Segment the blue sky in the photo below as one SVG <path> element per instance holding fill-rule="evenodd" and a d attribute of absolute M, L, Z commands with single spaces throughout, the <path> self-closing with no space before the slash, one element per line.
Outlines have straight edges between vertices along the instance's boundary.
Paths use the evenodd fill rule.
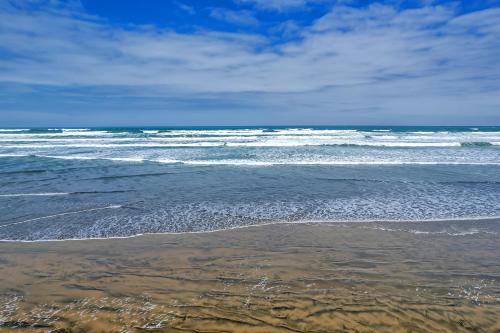
<path fill-rule="evenodd" d="M 99 0 L 65 1 L 46 0 L 18 1 L 0 0 L 0 127 L 33 126 L 220 125 L 380 124 L 435 125 L 500 125 L 500 0 L 443 1 L 421 0 L 408 1 L 294 0 L 105 1 Z"/>

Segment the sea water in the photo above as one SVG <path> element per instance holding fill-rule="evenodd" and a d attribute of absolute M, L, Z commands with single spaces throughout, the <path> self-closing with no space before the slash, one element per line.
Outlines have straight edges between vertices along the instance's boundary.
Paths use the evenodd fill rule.
<path fill-rule="evenodd" d="M 146 233 L 175 232 L 202 232 L 269 223 L 321 221 L 344 222 L 369 221 L 432 221 L 444 219 L 468 219 L 475 220 L 498 217 L 500 213 L 500 127 L 353 127 L 306 126 L 302 127 L 71 128 L 0 129 L 0 240 L 32 240 L 123 237 Z"/>

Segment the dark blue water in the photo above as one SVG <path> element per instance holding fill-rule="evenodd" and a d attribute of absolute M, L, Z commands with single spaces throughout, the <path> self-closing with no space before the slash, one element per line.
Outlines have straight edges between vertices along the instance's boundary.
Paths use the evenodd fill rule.
<path fill-rule="evenodd" d="M 263 223 L 313 221 L 423 220 L 492 217 L 500 215 L 500 127 L 461 128 L 429 127 L 348 127 L 254 128 L 130 128 L 0 130 L 0 240 L 35 240 L 127 236 L 150 232 L 209 231 Z"/>

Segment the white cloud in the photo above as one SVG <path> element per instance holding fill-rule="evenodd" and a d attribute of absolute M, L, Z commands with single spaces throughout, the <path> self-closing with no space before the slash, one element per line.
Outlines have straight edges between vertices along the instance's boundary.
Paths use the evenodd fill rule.
<path fill-rule="evenodd" d="M 311 0 L 236 0 L 237 2 L 244 3 L 252 3 L 259 8 L 275 10 L 282 10 L 292 8 L 297 8 L 302 7 L 308 3 L 313 1 Z"/>
<path fill-rule="evenodd" d="M 187 13 L 191 15 L 194 15 L 196 12 L 194 8 L 194 7 L 187 5 L 183 3 L 177 2 L 175 2 L 178 8 Z"/>
<path fill-rule="evenodd" d="M 269 108 L 282 108 L 321 111 L 329 118 L 329 112 L 360 110 L 368 117 L 376 110 L 383 110 L 386 114 L 401 112 L 411 114 L 432 112 L 450 116 L 457 111 L 468 108 L 480 108 L 487 117 L 494 117 L 500 105 L 500 67 L 497 62 L 500 51 L 500 9 L 492 9 L 456 16 L 452 8 L 432 6 L 409 10 L 398 10 L 390 6 L 374 5 L 361 9 L 338 5 L 310 26 L 302 28 L 299 41 L 276 44 L 264 36 L 239 33 L 223 33 L 211 31 L 201 31 L 194 34 L 180 34 L 172 31 L 143 26 L 124 28 L 109 25 L 98 18 L 87 16 L 73 8 L 29 11 L 5 5 L 0 10 L 0 42 L 4 55 L 0 59 L 0 82 L 62 86 L 124 86 L 154 90 L 156 95 L 175 93 L 188 96 L 228 94 L 241 105 Z M 224 20 L 243 23 L 246 19 L 215 10 L 215 16 Z M 254 24 L 250 15 L 245 24 Z"/>
<path fill-rule="evenodd" d="M 219 20 L 224 21 L 235 24 L 242 25 L 258 25 L 259 21 L 257 20 L 252 12 L 248 10 L 237 10 L 239 11 L 224 9 L 226 8 L 213 8 L 210 13 L 211 16 Z"/>

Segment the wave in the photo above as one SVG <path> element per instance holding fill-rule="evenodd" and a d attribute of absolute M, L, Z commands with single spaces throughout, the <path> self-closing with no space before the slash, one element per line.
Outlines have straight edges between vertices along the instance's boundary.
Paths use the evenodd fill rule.
<path fill-rule="evenodd" d="M 358 223 L 370 223 L 391 222 L 395 223 L 414 222 L 423 223 L 442 222 L 469 221 L 473 222 L 478 221 L 491 221 L 500 220 L 500 216 L 477 216 L 475 217 L 461 217 L 418 219 L 402 219 L 398 220 L 390 219 L 372 219 L 350 220 L 311 220 L 283 221 L 277 220 L 268 222 L 228 227 L 219 229 L 195 231 L 163 232 L 142 232 L 129 235 L 119 236 L 97 237 L 66 238 L 62 239 L 36 239 L 32 240 L 20 239 L 0 239 L 0 242 L 17 242 L 24 243 L 47 242 L 82 241 L 95 240 L 128 239 L 153 235 L 171 235 L 194 234 L 210 234 L 237 230 L 241 229 L 258 228 L 275 225 L 326 224 L 337 225 L 335 224 Z M 89 211 L 108 209 L 127 208 L 123 206 L 112 206 L 58 214 L 42 217 L 36 219 L 42 219 L 64 215 L 73 214 Z M 416 230 L 410 230 L 365 226 L 361 228 L 385 231 L 404 231 L 416 234 L 421 233 Z M 450 236 L 461 236 L 475 234 L 468 232 L 461 232 L 450 234 Z M 499 233 L 482 231 L 489 234 L 497 234 Z M 30 222 L 31 220 L 17 222 L 19 223 L 26 222 Z"/>
<path fill-rule="evenodd" d="M 155 172 L 151 173 L 133 174 L 118 175 L 106 176 L 102 176 L 89 178 L 87 179 L 98 180 L 110 180 L 115 179 L 134 178 L 153 177 L 157 176 L 168 175 L 174 174 L 171 172 Z M 120 191 L 123 192 L 127 192 L 125 191 Z"/>
<path fill-rule="evenodd" d="M 16 197 L 35 196 L 55 196 L 68 195 L 72 193 L 62 192 L 47 192 L 45 193 L 26 193 L 6 194 L 0 194 L 0 197 Z"/>
<path fill-rule="evenodd" d="M 204 165 L 208 166 L 213 165 L 253 166 L 263 166 L 286 165 L 340 165 L 338 166 L 347 165 L 500 165 L 500 162 L 460 162 L 452 161 L 448 162 L 420 161 L 318 161 L 320 160 L 312 161 L 259 161 L 237 160 L 194 160 L 190 161 L 168 160 L 159 159 L 150 161 L 161 163 L 172 164 L 200 165 Z"/>
<path fill-rule="evenodd" d="M 9 145 L 0 145 L 0 148 L 5 148 L 9 149 L 16 148 L 30 149 L 51 148 L 118 148 L 122 147 L 129 148 L 174 148 L 183 147 L 187 148 L 200 147 L 216 147 L 225 146 L 225 143 L 220 143 L 202 142 L 200 143 L 194 143 L 162 144 L 134 143 L 129 143 L 121 144 L 117 143 L 105 144 L 53 144 L 49 143 L 45 144 L 31 144 Z"/>
<path fill-rule="evenodd" d="M 146 161 L 146 159 L 138 157 L 106 157 L 92 156 L 70 155 L 50 155 L 28 154 L 23 155 L 15 155 L 15 157 L 32 157 L 47 158 L 52 159 L 75 160 L 106 160 L 115 161 L 132 162 L 136 162 L 138 163 Z M 14 157 L 10 155 L 0 155 L 0 157 Z"/>
<path fill-rule="evenodd" d="M 14 132 L 8 131 L 0 133 L 0 140 L 3 144 L 0 148 L 10 149 L 25 148 L 34 149 L 52 147 L 59 148 L 64 146 L 71 148 L 114 148 L 123 147 L 140 148 L 213 147 L 271 147 L 328 146 L 349 146 L 386 147 L 390 148 L 461 147 L 479 146 L 500 145 L 500 131 L 463 131 L 459 132 L 433 131 L 396 131 L 389 129 L 358 130 L 348 129 L 323 129 L 301 128 L 278 129 L 274 128 L 246 129 L 174 130 L 166 131 L 159 129 L 110 130 L 98 129 L 79 129 L 61 128 L 51 132 L 44 130 L 36 130 L 29 132 Z"/>
<path fill-rule="evenodd" d="M 18 138 L 0 137 L 0 142 L 6 142 L 15 143 L 21 145 L 25 142 L 37 142 L 51 145 L 55 144 L 59 144 L 67 142 L 69 143 L 74 142 L 116 142 L 141 140 L 141 141 L 158 140 L 166 140 L 159 138 L 150 138 L 146 140 L 142 138 L 118 137 L 106 138 L 108 137 L 97 137 L 75 138 L 46 137 L 36 138 L 28 138 L 26 137 Z"/>
<path fill-rule="evenodd" d="M 98 132 L 78 132 L 71 132 L 69 138 L 62 134 L 26 135 L 0 134 L 0 149 L 43 149 L 66 148 L 191 148 L 218 147 L 254 148 L 265 147 L 295 147 L 318 146 L 413 148 L 488 147 L 500 145 L 500 135 L 476 136 L 444 136 L 440 135 L 428 137 L 420 135 L 399 135 L 391 133 L 375 134 L 373 132 L 357 133 L 350 135 L 341 134 L 336 136 L 328 135 L 320 135 L 316 133 L 302 136 L 298 135 L 278 136 L 274 135 L 260 136 L 255 134 L 249 135 L 215 135 L 202 137 L 198 136 L 159 136 L 155 134 L 140 134 L 133 136 L 123 136 L 119 133 Z M 86 133 L 84 137 L 81 133 Z"/>
<path fill-rule="evenodd" d="M 487 142 L 462 142 L 460 145 L 463 147 L 489 147 L 495 145 L 495 143 Z"/>
<path fill-rule="evenodd" d="M 84 134 L 88 132 L 115 133 L 123 133 L 136 135 L 143 133 L 165 135 L 163 136 L 178 135 L 198 136 L 209 135 L 250 135 L 255 134 L 278 135 L 309 135 L 313 134 L 328 135 L 365 133 L 386 133 L 391 132 L 399 135 L 412 134 L 417 134 L 432 135 L 436 134 L 457 135 L 467 135 L 498 134 L 500 131 L 498 127 L 485 130 L 478 128 L 465 129 L 460 131 L 428 130 L 407 131 L 399 129 L 330 129 L 308 128 L 269 128 L 213 129 L 179 129 L 143 128 L 128 129 L 124 128 L 117 129 L 91 128 L 53 128 L 39 129 L 17 128 L 1 128 L 0 132 L 31 132 L 22 134 L 32 134 L 30 135 L 42 134 L 47 131 L 61 131 L 62 133 L 71 132 L 80 132 Z"/>
<path fill-rule="evenodd" d="M 312 129 L 251 129 L 229 130 L 174 130 L 166 132 L 161 132 L 157 134 L 160 136 L 190 136 L 194 137 L 199 136 L 199 137 L 210 136 L 251 136 L 255 135 L 262 136 L 282 136 L 297 135 L 301 136 L 318 135 L 331 135 L 335 136 L 340 135 L 352 135 L 360 132 L 357 130 L 326 130 Z"/>
<path fill-rule="evenodd" d="M 108 157 L 107 160 L 116 161 L 130 162 L 134 162 L 138 163 L 146 161 L 144 160 L 146 159 L 139 157 Z"/>
<path fill-rule="evenodd" d="M 404 148 L 433 148 L 456 147 L 460 147 L 460 143 L 456 142 L 379 142 L 374 141 L 370 142 L 357 142 L 333 143 L 326 143 L 320 145 L 327 146 L 333 146 L 356 147 L 381 147 Z"/>
<path fill-rule="evenodd" d="M 64 131 L 62 132 L 75 131 L 89 131 L 92 129 L 88 128 L 61 128 L 60 130 Z"/>
<path fill-rule="evenodd" d="M 500 141 L 437 141 L 414 140 L 402 141 L 393 136 L 384 135 L 376 137 L 370 136 L 353 139 L 321 137 L 311 137 L 303 138 L 291 137 L 286 140 L 275 138 L 263 140 L 256 137 L 209 137 L 205 138 L 189 137 L 174 137 L 164 138 L 158 137 L 146 138 L 99 138 L 95 137 L 87 138 L 59 138 L 55 139 L 45 138 L 41 139 L 25 138 L 0 138 L 0 148 L 9 149 L 38 149 L 61 148 L 193 148 L 216 147 L 252 148 L 265 147 L 273 148 L 288 147 L 327 146 L 355 147 L 410 148 L 490 147 L 500 145 Z M 491 138 L 499 140 L 500 138 Z"/>
<path fill-rule="evenodd" d="M 110 206 L 94 208 L 86 209 L 75 211 L 61 213 L 50 215 L 39 217 L 21 221 L 10 223 L 8 224 L 0 225 L 0 228 L 4 228 L 16 225 L 28 223 L 55 217 L 70 215 L 75 214 L 87 212 L 97 211 L 101 210 L 114 209 L 122 208 L 122 206 L 120 205 L 110 205 Z"/>
<path fill-rule="evenodd" d="M 17 132 L 30 131 L 30 129 L 0 129 L 0 132 Z"/>
<path fill-rule="evenodd" d="M 10 133 L 4 132 L 0 133 L 0 137 L 9 138 L 28 138 L 33 137 L 31 138 L 44 137 L 51 137 L 55 138 L 69 136 L 67 137 L 74 136 L 103 136 L 122 135 L 131 134 L 126 132 L 119 132 L 97 131 L 80 131 L 82 130 L 74 131 L 65 131 L 53 130 L 48 132 L 44 132 L 22 133 L 23 132 Z"/>
<path fill-rule="evenodd" d="M 371 160 L 326 160 L 322 159 L 310 160 L 255 160 L 241 159 L 207 160 L 185 160 L 162 158 L 132 157 L 118 157 L 96 156 L 70 155 L 54 155 L 32 154 L 20 154 L 12 155 L 8 154 L 4 155 L 0 154 L 0 158 L 5 157 L 31 157 L 68 160 L 105 160 L 119 162 L 123 162 L 142 163 L 147 162 L 165 164 L 177 164 L 209 166 L 223 165 L 232 166 L 264 166 L 287 165 L 326 165 L 340 165 L 338 166 L 347 165 L 462 165 L 495 166 L 500 165 L 500 162 L 492 161 L 479 161 L 475 160 L 467 161 L 436 161 L 414 160 L 379 160 L 375 159 Z"/>
<path fill-rule="evenodd" d="M 32 197 L 43 196 L 41 197 L 50 196 L 64 196 L 69 195 L 92 194 L 101 194 L 122 193 L 129 192 L 132 190 L 116 190 L 112 191 L 86 191 L 64 192 L 52 192 L 30 193 L 22 193 L 4 194 L 0 194 L 0 197 Z M 106 177 L 101 177 L 104 178 Z"/>
<path fill-rule="evenodd" d="M 351 142 L 347 141 L 339 142 L 332 142 L 310 141 L 303 142 L 297 141 L 285 141 L 275 142 L 271 141 L 251 142 L 232 142 L 222 141 L 214 142 L 207 141 L 203 142 L 181 143 L 127 143 L 81 144 L 77 143 L 71 144 L 57 144 L 53 143 L 39 144 L 19 144 L 15 145 L 9 144 L 0 144 L 0 148 L 9 149 L 33 149 L 56 148 L 192 148 L 215 147 L 235 147 L 237 148 L 252 147 L 256 148 L 261 147 L 271 147 L 275 148 L 284 147 L 325 146 L 362 147 L 413 148 L 435 148 L 458 147 L 487 147 L 500 145 L 498 142 L 476 142 L 472 143 L 450 142 L 385 142 L 381 141 Z"/>
<path fill-rule="evenodd" d="M 340 165 L 338 166 L 347 165 L 489 165 L 491 166 L 500 165 L 500 162 L 493 162 L 441 161 L 378 161 L 374 160 L 370 161 L 326 161 L 322 160 L 300 161 L 267 161 L 245 160 L 188 160 L 166 159 L 131 159 L 125 158 L 103 157 L 75 156 L 38 156 L 42 157 L 58 159 L 79 160 L 99 160 L 145 162 L 150 162 L 164 164 L 179 164 L 190 165 L 211 166 L 215 166 L 219 165 L 224 166 L 267 166 L 290 165 L 326 165 Z"/>

